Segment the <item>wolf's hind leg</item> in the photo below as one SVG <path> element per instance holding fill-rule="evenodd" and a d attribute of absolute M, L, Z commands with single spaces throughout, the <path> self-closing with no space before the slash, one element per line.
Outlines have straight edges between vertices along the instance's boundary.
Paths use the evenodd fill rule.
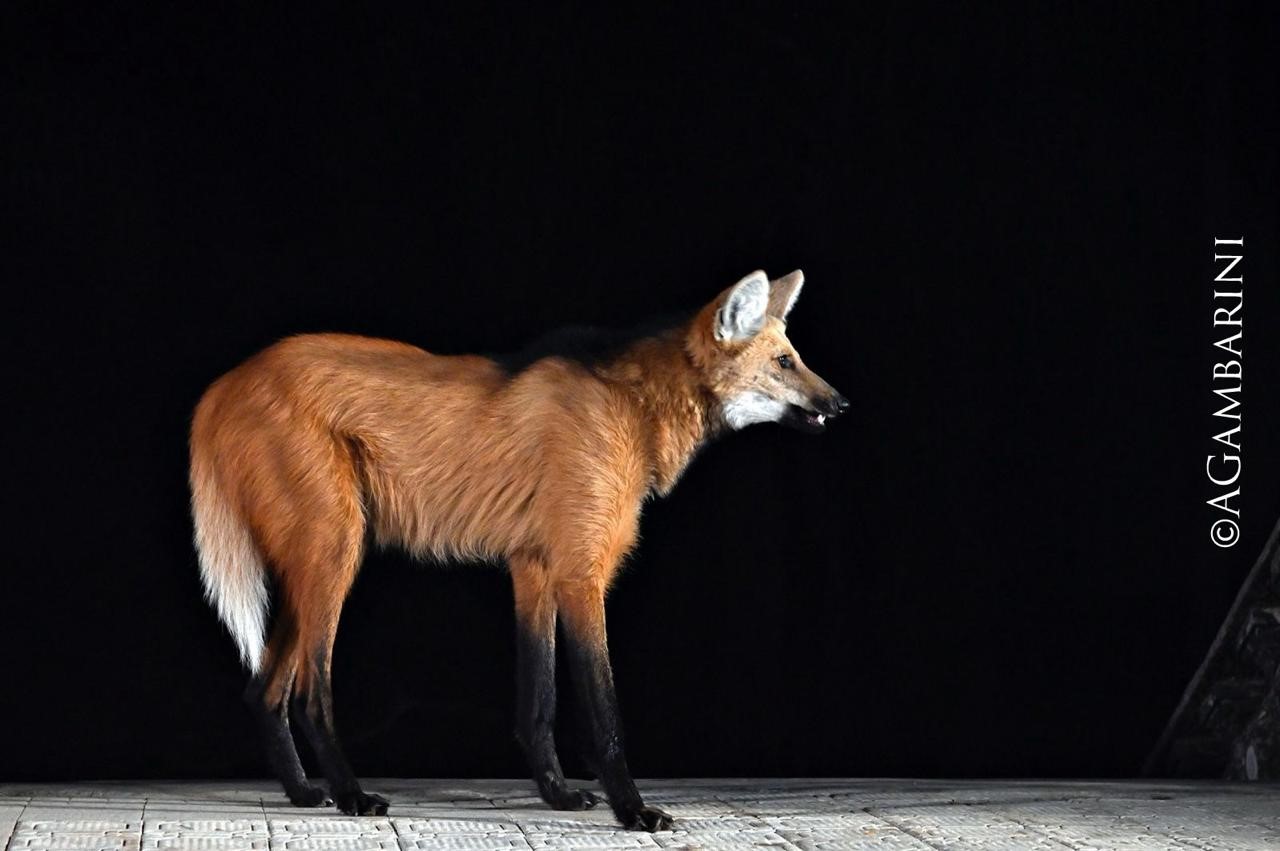
<path fill-rule="evenodd" d="M 297 618 L 297 638 L 294 654 L 296 670 L 292 717 L 305 734 L 328 781 L 330 793 L 338 809 L 349 815 L 384 815 L 389 802 L 383 797 L 363 791 L 337 738 L 331 678 L 333 650 L 342 608 L 359 569 L 363 554 L 365 520 L 354 467 L 349 463 L 337 463 L 326 469 L 318 458 L 305 479 L 293 484 L 293 499 L 300 507 L 295 516 L 306 518 L 305 524 L 289 530 L 288 542 L 273 559 L 279 567 L 282 596 L 291 602 Z"/>
<path fill-rule="evenodd" d="M 581 810 L 594 807 L 600 799 L 590 791 L 570 789 L 565 779 L 558 758 L 554 737 L 556 706 L 555 658 L 556 612 L 553 592 L 549 589 L 545 563 L 539 557 L 521 554 L 510 559 L 517 623 L 517 738 L 524 751 L 541 797 L 555 810 Z"/>
<path fill-rule="evenodd" d="M 342 581 L 330 587 L 326 605 L 313 604 L 311 624 L 301 629 L 297 655 L 300 680 L 293 704 L 293 716 L 305 733 L 329 783 L 330 792 L 338 809 L 349 815 L 385 815 L 389 802 L 381 796 L 363 791 L 339 743 L 334 716 L 331 671 L 333 647 L 341 605 L 356 571 L 352 563 L 348 572 L 341 576 Z"/>
<path fill-rule="evenodd" d="M 333 803 L 325 789 L 310 784 L 305 775 L 289 725 L 289 704 L 295 676 L 294 647 L 296 640 L 296 627 L 291 613 L 285 608 L 279 615 L 269 644 L 263 669 L 252 678 L 245 692 L 245 699 L 253 712 L 272 768 L 281 782 L 290 801 L 296 806 L 309 807 L 328 806 Z"/>

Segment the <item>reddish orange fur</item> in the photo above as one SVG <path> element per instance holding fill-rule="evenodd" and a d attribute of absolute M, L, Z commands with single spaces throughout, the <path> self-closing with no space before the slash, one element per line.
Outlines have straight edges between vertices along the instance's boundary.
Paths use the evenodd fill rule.
<path fill-rule="evenodd" d="M 557 360 L 543 361 L 511 380 L 490 361 L 475 357 L 439 357 L 403 344 L 343 335 L 312 335 L 288 339 L 257 355 L 213 384 L 197 408 L 191 437 L 194 466 L 213 475 L 246 521 L 283 591 L 283 608 L 295 622 L 302 641 L 277 628 L 268 654 L 309 653 L 313 637 L 335 635 L 340 608 L 359 567 L 367 522 L 378 542 L 437 557 L 509 557 L 519 599 L 535 607 L 549 589 L 578 584 L 603 591 L 636 536 L 639 508 L 648 489 L 668 490 L 707 431 L 706 404 L 693 383 L 652 396 L 650 372 L 639 363 L 679 370 L 683 355 L 659 344 L 645 345 L 614 383 L 592 380 L 580 366 Z M 301 658 L 289 669 L 307 670 Z"/>
<path fill-rule="evenodd" d="M 593 793 L 568 787 L 554 746 L 556 625 L 565 627 L 568 660 L 591 729 L 600 779 L 615 815 L 628 828 L 669 829 L 671 816 L 644 804 L 626 765 L 605 633 L 604 595 L 636 537 L 644 498 L 669 493 L 699 447 L 717 431 L 776 421 L 813 432 L 850 403 L 804 366 L 785 335 L 785 319 L 804 281 L 799 271 L 771 282 L 759 271 L 745 277 L 682 326 L 638 341 L 598 365 L 547 356 L 512 374 L 485 357 L 441 357 L 401 343 L 337 334 L 297 336 L 270 347 L 214 382 L 196 408 L 191 437 L 191 483 L 197 545 L 205 587 L 255 676 L 245 694 L 255 706 L 268 755 L 291 801 L 301 806 L 323 805 L 327 792 L 308 783 L 289 726 L 291 717 L 302 725 L 327 778 L 333 802 L 348 814 L 386 814 L 387 800 L 363 791 L 337 740 L 329 678 L 339 617 L 369 539 L 431 558 L 505 559 L 512 577 L 517 618 L 517 733 L 542 797 L 555 809 L 583 809 L 599 801 Z M 268 569 L 282 591 L 272 636 L 264 646 Z"/>
<path fill-rule="evenodd" d="M 367 525 L 378 543 L 437 558 L 504 558 L 510 564 L 521 618 L 554 623 L 555 612 L 590 629 L 604 629 L 600 605 L 620 563 L 636 540 L 641 504 L 649 493 L 668 493 L 702 443 L 720 427 L 716 400 L 750 383 L 754 363 L 769 364 L 778 348 L 791 352 L 777 305 L 762 332 L 744 343 L 717 342 L 712 326 L 724 293 L 673 334 L 644 339 L 598 371 L 557 358 L 543 359 L 513 377 L 482 356 L 436 356 L 407 344 L 347 335 L 308 335 L 289 338 L 260 353 L 213 383 L 196 408 L 191 440 L 193 489 L 214 488 L 244 522 L 283 592 L 280 619 L 267 649 L 268 695 L 285 695 L 308 674 L 307 654 L 330 654 L 342 605 L 360 566 Z"/>

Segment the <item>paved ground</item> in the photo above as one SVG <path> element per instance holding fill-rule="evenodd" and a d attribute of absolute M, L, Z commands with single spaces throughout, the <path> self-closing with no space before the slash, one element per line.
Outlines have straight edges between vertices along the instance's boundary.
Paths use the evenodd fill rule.
<path fill-rule="evenodd" d="M 549 812 L 531 793 L 530 783 L 517 781 L 382 780 L 365 785 L 393 799 L 389 818 L 348 818 L 329 810 L 301 810 L 289 807 L 275 785 L 267 783 L 113 783 L 0 786 L 0 830 L 9 851 L 238 851 L 249 848 L 264 851 L 427 851 L 431 849 L 678 848 L 875 849 L 1168 849 L 1212 851 L 1280 850 L 1280 787 L 1208 783 L 987 782 L 883 780 L 652 781 L 640 784 L 647 800 L 676 816 L 676 830 L 651 835 L 617 830 L 607 809 L 578 814 Z"/>

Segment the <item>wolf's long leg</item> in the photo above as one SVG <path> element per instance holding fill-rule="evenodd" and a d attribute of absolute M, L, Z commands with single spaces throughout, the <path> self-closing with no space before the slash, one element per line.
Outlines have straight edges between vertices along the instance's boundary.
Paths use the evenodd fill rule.
<path fill-rule="evenodd" d="M 653 831 L 670 829 L 672 818 L 660 809 L 645 805 L 632 779 L 625 757 L 622 732 L 607 645 L 604 614 L 604 591 L 595 582 L 562 584 L 557 590 L 559 610 L 564 620 L 567 650 L 571 673 L 591 730 L 600 777 L 615 815 L 627 828 Z"/>
<path fill-rule="evenodd" d="M 556 611 L 554 595 L 548 585 L 546 566 L 543 560 L 535 556 L 520 554 L 509 559 L 515 599 L 517 656 L 516 736 L 524 751 L 541 796 L 554 810 L 581 810 L 595 806 L 599 799 L 590 791 L 570 789 L 563 775 L 554 740 L 556 709 L 555 653 Z"/>
<path fill-rule="evenodd" d="M 365 520 L 353 467 L 335 455 L 332 468 L 313 468 L 305 482 L 295 484 L 297 500 L 307 500 L 307 527 L 293 531 L 294 547 L 282 548 L 275 560 L 279 563 L 283 596 L 291 602 L 299 623 L 295 657 L 298 672 L 292 716 L 305 733 L 328 780 L 330 793 L 339 810 L 351 815 L 383 815 L 389 804 L 383 797 L 364 793 L 339 744 L 335 723 L 331 679 L 332 654 L 342 607 L 358 572 L 363 554 Z"/>
<path fill-rule="evenodd" d="M 299 665 L 299 688 L 294 700 L 294 716 L 305 733 L 326 776 L 334 802 L 341 811 L 350 815 L 384 815 L 388 807 L 387 799 L 363 791 L 339 743 L 335 724 L 331 680 L 331 663 L 340 609 L 354 576 L 356 565 L 354 561 L 349 566 L 349 573 L 329 585 L 327 594 L 321 594 L 314 584 L 309 610 L 311 621 L 301 626 L 298 649 Z"/>
<path fill-rule="evenodd" d="M 331 646 L 317 650 L 317 655 L 306 670 L 304 691 L 295 698 L 294 714 L 307 736 L 329 782 L 333 799 L 340 810 L 348 815 L 382 815 L 387 812 L 388 802 L 383 797 L 363 791 L 343 752 L 338 740 L 334 718 L 330 672 Z"/>
<path fill-rule="evenodd" d="M 289 725 L 289 699 L 296 673 L 293 655 L 296 638 L 296 630 L 294 618 L 286 605 L 279 614 L 267 649 L 266 660 L 262 670 L 252 678 L 245 692 L 245 699 L 251 708 L 259 727 L 270 764 L 280 780 L 293 805 L 309 807 L 327 806 L 332 803 L 324 789 L 311 785 L 306 778 Z"/>

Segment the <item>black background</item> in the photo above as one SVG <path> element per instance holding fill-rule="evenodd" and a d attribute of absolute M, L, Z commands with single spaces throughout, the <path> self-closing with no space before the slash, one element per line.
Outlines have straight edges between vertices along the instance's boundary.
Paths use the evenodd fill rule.
<path fill-rule="evenodd" d="M 458 7 L 362 13 L 341 19 L 271 13 L 80 9 L 11 19 L 6 144 L 8 490 L 0 636 L 5 649 L 0 773 L 6 779 L 260 775 L 266 771 L 245 710 L 234 647 L 201 598 L 186 508 L 185 441 L 190 412 L 205 385 L 256 350 L 294 331 L 339 330 L 398 338 L 441 352 L 513 349 L 558 323 L 620 324 L 700 304 L 753 268 L 808 273 L 789 331 L 808 363 L 856 402 L 855 414 L 818 440 L 766 425 L 726 439 L 698 459 L 672 497 L 647 508 L 641 546 L 610 597 L 611 644 L 634 768 L 639 775 L 1134 775 L 1280 512 L 1280 297 L 1277 289 L 1278 25 L 1264 13 L 1108 5 L 1043 15 L 914 6 L 685 8 L 669 14 Z M 513 628 L 507 579 L 494 567 L 423 567 L 392 553 L 371 556 L 346 609 L 334 663 L 338 720 L 356 769 L 364 775 L 522 775 L 512 724 Z M 1246 237 L 1243 541 L 1228 551 L 1210 544 L 1204 457 L 1212 452 L 1212 239 Z"/>

